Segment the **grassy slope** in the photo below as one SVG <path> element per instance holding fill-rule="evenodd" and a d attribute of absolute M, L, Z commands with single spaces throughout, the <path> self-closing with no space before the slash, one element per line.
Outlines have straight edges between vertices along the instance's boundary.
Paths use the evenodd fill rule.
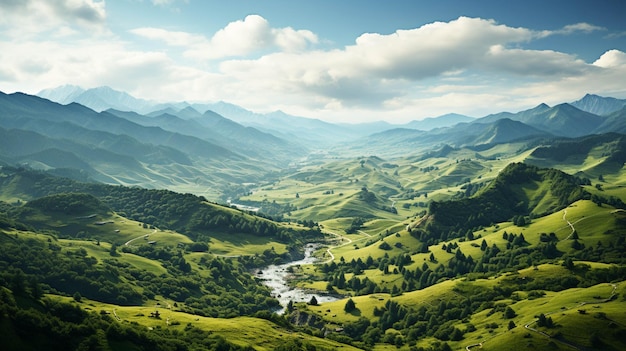
<path fill-rule="evenodd" d="M 298 171 L 275 182 L 255 189 L 250 195 L 242 197 L 242 200 L 261 202 L 265 200 L 295 206 L 298 210 L 290 212 L 290 218 L 320 221 L 330 221 L 340 217 L 370 216 L 398 221 L 413 216 L 424 208 L 411 206 L 418 202 L 440 201 L 449 199 L 461 190 L 461 185 L 468 179 L 474 184 L 491 181 L 509 162 L 520 162 L 527 158 L 532 150 L 519 152 L 525 146 L 521 144 L 495 145 L 489 149 L 478 152 L 466 149 L 453 150 L 444 157 L 409 157 L 387 160 L 374 157 L 343 160 L 328 160 L 328 162 L 302 166 Z M 364 186 L 381 199 L 381 203 L 372 207 L 353 200 L 353 196 Z M 391 206 L 393 203 L 399 215 L 380 210 L 380 206 Z M 410 191 L 419 196 L 408 198 L 402 195 Z M 410 208 L 403 208 L 406 203 Z"/>
<path fill-rule="evenodd" d="M 266 320 L 252 317 L 240 317 L 227 319 L 203 317 L 176 311 L 176 308 L 166 303 L 158 305 L 146 306 L 119 306 L 83 299 L 78 305 L 85 310 L 99 313 L 103 311 L 110 314 L 121 323 L 137 323 L 149 329 L 156 328 L 166 328 L 173 332 L 182 331 L 188 326 L 193 326 L 213 333 L 223 337 L 230 342 L 242 346 L 251 346 L 257 351 L 272 350 L 282 343 L 285 339 L 296 338 L 308 342 L 317 347 L 323 347 L 338 350 L 359 350 L 353 347 L 326 339 L 318 338 L 304 333 L 291 331 Z M 47 296 L 51 298 L 62 300 L 66 302 L 75 303 L 71 298 L 52 295 Z M 161 315 L 160 319 L 150 317 L 151 313 L 158 310 Z"/>
<path fill-rule="evenodd" d="M 603 299 L 608 298 L 612 294 L 614 287 L 610 284 L 601 284 L 585 289 L 570 289 L 557 293 L 548 293 L 545 297 L 534 300 L 523 300 L 510 305 L 519 315 L 513 319 L 517 326 L 509 331 L 501 327 L 493 333 L 485 333 L 485 330 L 480 328 L 481 324 L 490 323 L 494 318 L 486 317 L 486 311 L 472 317 L 472 322 L 478 327 L 477 331 L 466 336 L 468 341 L 476 340 L 483 343 L 483 350 L 517 350 L 525 348 L 532 344 L 539 349 L 546 348 L 552 340 L 545 336 L 525 328 L 526 325 L 553 336 L 560 332 L 563 339 L 571 343 L 584 347 L 591 347 L 590 335 L 597 333 L 606 344 L 602 349 L 622 349 L 626 346 L 626 342 L 613 331 L 617 328 L 609 326 L 612 321 L 622 328 L 626 325 L 626 316 L 623 312 L 626 307 L 626 301 L 621 297 L 614 301 L 603 303 Z M 549 316 L 556 322 L 557 328 L 548 329 L 537 327 L 534 317 L 542 313 Z M 615 284 L 617 293 L 622 297 L 626 286 L 625 281 Z M 568 347 L 556 342 L 562 350 Z M 607 319 L 599 318 L 601 313 L 605 314 Z M 580 311 L 585 311 L 583 315 Z"/>
<path fill-rule="evenodd" d="M 484 310 L 471 316 L 468 321 L 478 329 L 466 334 L 464 339 L 458 342 L 449 342 L 453 349 L 460 349 L 472 344 L 483 343 L 483 349 L 492 350 L 517 350 L 526 348 L 530 341 L 539 349 L 544 349 L 551 339 L 524 328 L 526 324 L 552 335 L 558 332 L 568 341 L 588 347 L 590 334 L 598 333 L 606 343 L 617 349 L 623 349 L 626 345 L 623 338 L 611 331 L 609 325 L 611 321 L 623 329 L 626 325 L 626 300 L 622 297 L 626 291 L 626 282 L 622 281 L 614 285 L 605 283 L 583 289 L 579 288 L 569 289 L 559 292 L 549 292 L 543 297 L 535 299 L 509 300 L 495 301 L 495 305 L 502 304 L 510 306 L 518 315 L 512 319 L 517 327 L 511 330 L 507 330 L 509 320 L 504 318 L 501 313 L 490 314 L 490 309 Z M 358 310 L 348 313 L 343 310 L 346 300 L 325 303 L 319 306 L 309 306 L 308 309 L 316 313 L 332 324 L 340 325 L 347 322 L 354 322 L 360 317 L 376 320 L 373 311 L 375 307 L 383 308 L 387 300 L 391 299 L 407 307 L 416 308 L 422 305 L 437 305 L 440 301 L 458 299 L 458 292 L 453 288 L 465 285 L 480 287 L 494 286 L 511 276 L 524 276 L 537 278 L 546 274 L 552 276 L 563 272 L 563 266 L 541 265 L 536 269 L 525 269 L 516 274 L 511 273 L 495 278 L 467 281 L 465 278 L 445 281 L 425 289 L 406 293 L 397 297 L 391 297 L 387 294 L 375 294 L 364 296 L 352 297 Z M 540 313 L 551 316 L 558 327 L 553 329 L 538 328 L 533 324 Z M 610 297 L 613 291 L 615 285 L 618 299 L 604 303 L 603 300 Z M 420 341 L 417 345 L 426 346 L 435 341 L 432 337 Z M 468 326 L 461 322 L 457 327 L 462 330 Z M 488 328 L 488 324 L 497 323 L 497 328 Z M 609 320 L 599 318 L 603 312 Z M 578 311 L 585 310 L 584 316 Z"/>
<path fill-rule="evenodd" d="M 304 209 L 294 212 L 294 218 L 332 218 L 333 214 L 349 206 L 348 198 L 358 192 L 364 184 L 372 191 L 384 191 L 395 183 L 388 181 L 393 170 L 375 169 L 376 165 L 369 161 L 362 167 L 355 161 L 351 164 L 337 161 L 332 170 L 321 170 L 296 179 L 288 178 L 254 193 L 249 199 L 274 199 L 295 204 Z M 484 238 L 489 245 L 496 244 L 501 248 L 505 243 L 501 233 L 523 233 L 529 244 L 539 243 L 539 234 L 554 232 L 561 241 L 572 232 L 565 219 L 572 222 L 585 245 L 593 245 L 608 238 L 604 233 L 615 226 L 615 221 L 621 214 L 608 207 L 599 207 L 588 201 L 579 201 L 565 210 L 534 220 L 531 224 L 521 228 L 508 223 L 502 223 L 475 233 L 480 239 L 458 243 L 464 254 L 480 258 L 481 250 L 471 244 L 479 244 Z M 429 159 L 416 162 L 398 161 L 398 178 L 403 187 L 409 186 L 417 190 L 433 190 L 428 198 L 448 198 L 460 188 L 453 183 L 466 177 L 476 182 L 492 179 L 509 161 L 519 161 L 527 156 L 527 152 L 513 157 L 470 163 L 460 166 L 450 159 Z M 386 254 L 411 253 L 418 242 L 402 229 L 405 225 L 401 220 L 412 213 L 400 210 L 400 216 L 367 222 L 361 232 L 343 236 L 353 242 L 333 250 L 337 261 L 342 255 L 348 262 L 351 258 L 380 257 Z M 499 349 L 505 345 L 528 345 L 528 340 L 523 339 L 521 324 L 515 319 L 518 327 L 507 333 L 504 322 L 491 334 L 483 326 L 491 321 L 484 311 L 472 316 L 472 323 L 478 327 L 477 331 L 466 335 L 466 339 L 459 343 L 455 349 L 465 347 L 465 341 L 490 339 L 485 343 L 484 348 Z M 360 312 L 350 315 L 343 313 L 344 300 L 312 308 L 333 322 L 342 322 L 354 320 L 360 316 L 373 317 L 373 308 L 382 306 L 389 296 L 384 293 L 354 298 Z M 518 301 L 512 305 L 516 310 L 521 321 L 533 318 L 533 313 L 545 306 L 559 310 L 563 306 L 557 306 L 573 299 L 577 292 L 567 292 L 549 293 L 545 298 L 529 301 L 527 306 Z M 225 255 L 263 251 L 271 244 L 224 236 L 211 241 L 211 250 Z M 447 297 L 456 281 L 448 281 L 420 291 L 411 292 L 395 298 L 404 304 L 415 305 Z M 623 171 L 611 174 L 603 173 L 606 181 L 605 192 L 626 200 L 623 184 Z M 335 218 L 324 221 L 326 229 L 343 235 L 342 229 L 350 224 L 351 218 Z M 374 240 L 389 228 L 399 232 L 383 239 L 394 248 L 389 251 L 378 249 L 379 241 L 364 247 L 365 242 Z M 371 280 L 393 284 L 399 279 L 399 275 L 383 275 L 377 269 L 365 272 Z M 557 323 L 569 328 L 569 320 L 580 321 L 577 310 L 563 311 L 563 322 L 554 318 Z M 453 257 L 441 249 L 441 244 L 429 248 L 441 264 Z M 514 152 L 499 146 L 481 153 L 504 158 Z M 537 274 L 559 274 L 559 266 L 541 266 Z M 611 303 L 602 305 L 598 309 L 607 309 L 607 315 L 625 307 L 620 300 L 617 308 L 612 308 Z M 421 266 L 429 254 L 412 254 L 414 265 Z M 574 160 L 592 167 L 598 163 L 593 153 L 584 160 Z M 534 188 L 532 183 L 522 191 L 547 194 L 550 190 Z M 532 342 L 539 347 L 545 346 L 548 342 L 533 335 Z M 547 197 L 537 196 L 536 201 L 540 208 L 549 208 L 549 203 L 541 203 Z M 149 268 L 149 264 L 135 256 L 132 264 Z M 436 166 L 440 169 L 435 172 L 420 172 L 419 167 Z M 588 289 L 602 297 L 606 285 Z M 570 242 L 563 240 L 558 246 L 561 251 L 570 250 Z M 141 229 L 138 223 L 128 222 L 128 232 Z M 105 253 L 91 247 L 90 254 L 96 257 Z M 476 284 L 496 284 L 496 279 L 477 282 Z M 367 182 L 382 182 L 382 187 L 372 186 Z M 104 226 L 90 230 L 105 230 L 111 236 L 109 229 Z M 531 301 L 542 302 L 543 306 L 531 305 Z M 335 194 L 323 195 L 326 190 L 333 190 Z M 119 234 L 131 236 L 121 229 Z M 105 250 L 108 244 L 104 243 L 100 246 Z M 423 346 L 427 346 L 429 341 L 424 339 Z M 328 176 L 334 179 L 328 183 Z M 576 166 L 570 166 L 572 172 Z"/>
<path fill-rule="evenodd" d="M 613 237 L 603 233 L 617 226 L 616 219 L 625 215 L 607 206 L 599 207 L 590 201 L 583 200 L 570 205 L 567 209 L 535 220 L 525 227 L 517 227 L 510 223 L 502 223 L 474 233 L 477 239 L 470 241 L 455 242 L 466 256 L 470 255 L 476 260 L 483 254 L 478 246 L 483 239 L 491 246 L 495 244 L 503 249 L 507 242 L 501 235 L 505 232 L 518 234 L 523 233 L 527 241 L 533 246 L 539 243 L 540 234 L 554 232 L 561 241 L 556 245 L 562 252 L 571 250 L 571 240 L 567 239 L 572 231 L 566 220 L 573 224 L 580 237 L 580 242 L 586 245 L 596 245 L 598 241 L 603 242 Z M 374 307 L 382 308 L 386 300 L 391 296 L 387 294 L 374 294 L 372 295 L 352 297 L 359 310 L 347 315 L 343 310 L 346 299 L 309 308 L 330 322 L 339 324 L 356 320 L 362 316 L 375 319 L 373 312 Z M 387 254 L 391 257 L 400 253 L 409 253 L 419 242 L 404 230 L 383 239 L 392 246 L 392 250 L 383 250 L 379 248 L 380 240 L 368 246 L 355 249 L 355 242 L 336 248 L 333 252 L 337 261 L 342 257 L 347 261 L 359 258 L 363 259 L 369 255 L 376 259 Z M 422 303 L 434 303 L 453 295 L 452 290 L 456 283 L 452 281 L 446 281 L 422 290 L 406 293 L 394 299 L 403 304 L 415 307 Z M 445 264 L 455 255 L 445 252 L 441 244 L 430 246 L 430 252 L 411 255 L 414 264 L 404 266 L 410 269 L 421 267 L 425 261 L 433 270 L 440 263 Z M 383 274 L 379 269 L 365 270 L 363 276 L 377 283 L 388 287 L 401 284 L 403 278 L 398 274 Z M 551 276 L 557 276 L 565 273 L 565 269 L 561 266 L 543 265 L 536 271 L 528 269 L 520 273 L 538 277 L 544 274 Z M 584 288 L 576 291 L 592 296 L 598 295 L 595 288 L 586 293 Z M 483 340 L 486 336 L 482 334 L 468 334 L 466 341 L 473 337 Z M 495 285 L 499 279 L 483 280 L 480 284 Z M 437 263 L 428 262 L 430 253 L 434 253 Z M 486 317 L 477 317 L 478 323 L 487 324 Z M 532 319 L 534 315 L 529 312 L 520 316 Z M 599 267 L 606 268 L 607 264 L 587 263 Z M 359 243 L 372 238 L 363 237 Z M 350 279 L 353 274 L 346 274 L 346 279 Z M 313 287 L 313 284 L 303 284 L 303 286 Z M 396 247 L 396 243 L 403 244 L 400 248 Z M 621 308 L 625 308 L 626 304 L 621 304 Z M 502 325 L 502 332 L 507 326 Z M 472 324 L 478 325 L 472 320 Z M 561 292 L 554 295 L 564 294 Z M 515 322 L 519 325 L 517 318 Z M 449 244 L 453 241 L 444 243 Z"/>
<path fill-rule="evenodd" d="M 540 233 L 550 233 L 554 232 L 561 241 L 557 246 L 562 251 L 570 250 L 570 242 L 565 239 L 570 235 L 572 231 L 566 220 L 570 221 L 578 233 L 581 242 L 587 245 L 594 245 L 612 238 L 604 233 L 617 226 L 616 220 L 625 214 L 607 206 L 599 207 L 590 201 L 582 200 L 571 205 L 563 211 L 533 220 L 531 224 L 520 228 L 507 221 L 474 233 L 476 239 L 471 241 L 462 241 L 454 240 L 429 247 L 439 263 L 445 263 L 454 255 L 447 253 L 441 249 L 441 245 L 456 242 L 466 256 L 471 255 L 475 260 L 480 258 L 482 252 L 478 246 L 484 239 L 490 247 L 494 243 L 503 249 L 507 241 L 501 238 L 504 232 L 518 234 L 523 233 L 526 241 L 533 245 L 539 244 Z M 384 241 L 392 246 L 392 250 L 383 250 L 378 247 L 381 241 L 377 241 L 365 247 L 360 243 L 377 239 L 376 237 L 360 237 L 359 249 L 355 249 L 353 245 L 346 245 L 333 250 L 337 260 L 343 256 L 346 261 L 370 255 L 375 259 L 387 254 L 392 257 L 401 253 L 411 253 L 420 242 L 407 232 L 402 230 L 396 234 L 385 237 Z M 414 263 L 405 267 L 411 268 L 420 267 L 428 258 L 430 253 L 412 254 Z M 402 244 L 400 248 L 396 247 L 396 243 Z"/>

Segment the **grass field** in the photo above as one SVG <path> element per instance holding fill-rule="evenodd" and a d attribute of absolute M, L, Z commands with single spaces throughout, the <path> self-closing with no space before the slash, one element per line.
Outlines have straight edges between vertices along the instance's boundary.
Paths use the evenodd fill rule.
<path fill-rule="evenodd" d="M 249 317 L 240 317 L 227 319 L 203 317 L 180 312 L 167 301 L 162 301 L 152 306 L 137 306 L 129 307 L 112 305 L 84 299 L 78 305 L 86 310 L 98 313 L 102 311 L 111 315 L 121 323 L 138 323 L 150 330 L 158 328 L 167 329 L 173 332 L 182 332 L 187 328 L 192 326 L 222 336 L 228 341 L 241 346 L 252 346 L 256 351 L 272 350 L 289 338 L 296 338 L 310 343 L 314 346 L 348 351 L 359 349 L 327 339 L 319 338 L 303 333 L 285 329 L 267 320 Z M 76 304 L 70 297 L 48 296 L 52 298 Z M 159 310 L 160 318 L 153 318 L 150 314 Z"/>

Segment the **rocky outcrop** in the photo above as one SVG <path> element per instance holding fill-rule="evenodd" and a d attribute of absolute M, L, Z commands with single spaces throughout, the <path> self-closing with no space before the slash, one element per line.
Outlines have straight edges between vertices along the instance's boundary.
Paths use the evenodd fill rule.
<path fill-rule="evenodd" d="M 301 326 L 308 326 L 320 329 L 324 328 L 324 323 L 322 319 L 315 315 L 303 311 L 295 310 L 288 316 L 289 321 L 294 325 Z"/>

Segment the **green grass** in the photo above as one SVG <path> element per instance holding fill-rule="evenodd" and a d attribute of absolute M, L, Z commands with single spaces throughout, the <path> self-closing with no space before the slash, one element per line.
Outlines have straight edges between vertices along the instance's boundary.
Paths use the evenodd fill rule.
<path fill-rule="evenodd" d="M 228 256 L 247 255 L 261 254 L 266 250 L 270 250 L 273 248 L 276 253 L 281 254 L 286 252 L 286 244 L 275 241 L 271 238 L 263 237 L 256 237 L 251 235 L 233 234 L 217 234 L 211 238 L 209 245 L 209 249 L 211 253 Z"/>
<path fill-rule="evenodd" d="M 615 332 L 616 328 L 626 328 L 626 300 L 622 297 L 626 289 L 626 282 L 616 282 L 618 298 L 609 302 L 602 302 L 613 293 L 613 285 L 605 283 L 587 288 L 577 288 L 556 292 L 546 291 L 546 296 L 534 299 L 525 299 L 524 294 L 520 293 L 521 300 L 517 301 L 509 299 L 494 302 L 513 308 L 517 315 L 512 320 L 517 327 L 509 331 L 507 327 L 509 320 L 504 318 L 502 312 L 491 313 L 489 308 L 474 314 L 469 318 L 469 322 L 476 327 L 476 331 L 466 333 L 464 339 L 458 342 L 449 342 L 453 349 L 463 349 L 468 345 L 481 342 L 485 350 L 516 350 L 525 349 L 531 344 L 540 349 L 548 346 L 551 339 L 523 328 L 527 324 L 536 328 L 535 322 L 536 316 L 542 313 L 552 318 L 557 325 L 554 329 L 538 328 L 552 335 L 559 333 L 565 340 L 590 348 L 589 340 L 592 333 L 598 333 L 605 344 L 621 350 L 626 344 Z M 374 308 L 383 308 L 386 302 L 390 299 L 415 310 L 421 306 L 437 306 L 440 302 L 458 298 L 458 291 L 463 291 L 463 286 L 478 288 L 494 287 L 505 280 L 517 275 L 509 273 L 496 278 L 482 279 L 471 281 L 464 279 L 448 280 L 427 288 L 393 297 L 387 294 L 377 294 L 353 297 L 357 310 L 350 313 L 343 311 L 347 299 L 322 304 L 318 306 L 307 306 L 308 310 L 312 311 L 330 323 L 338 325 L 355 321 L 362 316 L 374 321 L 378 318 L 373 315 Z M 536 269 L 527 269 L 519 271 L 519 275 L 538 279 L 543 276 L 553 277 L 566 271 L 562 266 L 552 265 L 541 265 Z M 432 338 L 423 338 L 417 345 L 427 344 L 436 340 Z M 457 327 L 462 330 L 468 326 L 461 322 Z M 499 326 L 494 329 L 486 327 L 494 323 Z"/>
<path fill-rule="evenodd" d="M 359 350 L 348 345 L 338 343 L 331 340 L 319 338 L 303 333 L 285 329 L 267 320 L 249 317 L 239 317 L 226 319 L 203 317 L 176 311 L 176 307 L 166 301 L 161 301 L 159 305 L 145 306 L 117 306 L 84 299 L 79 305 L 84 309 L 98 313 L 104 311 L 113 317 L 118 316 L 120 323 L 137 323 L 149 329 L 160 328 L 167 329 L 173 332 L 181 332 L 188 326 L 193 326 L 223 337 L 230 342 L 240 346 L 251 346 L 256 350 L 272 350 L 282 343 L 284 339 L 295 338 L 308 342 L 317 347 L 331 348 L 337 350 Z M 151 313 L 158 310 L 160 314 L 160 319 L 150 317 Z M 49 297 L 63 300 L 71 303 L 71 298 L 51 296 Z"/>
<path fill-rule="evenodd" d="M 610 345 L 616 349 L 623 349 L 626 345 L 623 339 L 615 334 L 615 327 L 609 327 L 611 320 L 623 329 L 626 324 L 626 316 L 623 312 L 626 307 L 625 301 L 620 298 L 610 302 L 604 303 L 597 297 L 608 298 L 614 288 L 609 284 L 601 284 L 585 289 L 570 289 L 556 293 L 549 292 L 545 297 L 533 300 L 524 300 L 510 305 L 519 315 L 513 319 L 517 327 L 509 331 L 503 328 L 498 335 L 490 335 L 481 330 L 480 325 L 491 320 L 484 313 L 472 316 L 472 323 L 476 325 L 479 330 L 466 337 L 470 340 L 483 340 L 483 350 L 513 350 L 526 349 L 529 344 L 533 344 L 537 348 L 546 347 L 551 340 L 544 336 L 524 328 L 526 324 L 552 335 L 559 333 L 563 339 L 584 347 L 591 347 L 590 336 L 594 333 L 598 333 L 607 346 Z M 551 317 L 558 327 L 550 329 L 539 328 L 534 324 L 535 316 L 542 313 Z M 620 282 L 618 291 L 623 292 L 624 282 Z M 496 318 L 497 322 L 504 324 L 504 320 Z M 569 349 L 557 342 L 560 348 Z M 605 314 L 607 319 L 597 317 Z"/>

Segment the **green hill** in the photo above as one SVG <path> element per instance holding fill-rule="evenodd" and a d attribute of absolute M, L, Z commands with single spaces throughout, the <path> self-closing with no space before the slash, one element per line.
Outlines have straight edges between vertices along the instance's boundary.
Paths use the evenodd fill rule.
<path fill-rule="evenodd" d="M 543 169 L 520 163 L 512 163 L 499 173 L 498 177 L 474 196 L 456 201 L 431 202 L 429 208 L 431 220 L 428 224 L 431 232 L 438 233 L 441 238 L 447 238 L 453 236 L 464 236 L 467 230 L 499 222 L 513 220 L 513 217 L 540 216 L 557 211 L 577 200 L 592 197 L 581 186 L 585 181 L 554 169 Z"/>
<path fill-rule="evenodd" d="M 165 190 L 155 190 L 90 183 L 82 183 L 65 178 L 55 177 L 43 172 L 6 168 L 2 170 L 4 175 L 0 180 L 0 193 L 7 199 L 35 200 L 35 208 L 46 211 L 55 210 L 54 204 L 57 199 L 67 199 L 71 197 L 68 193 L 79 192 L 91 195 L 89 203 L 95 208 L 99 206 L 92 203 L 95 198 L 122 216 L 163 229 L 170 229 L 186 235 L 195 241 L 206 241 L 217 234 L 242 234 L 260 237 L 267 237 L 289 244 L 302 245 L 303 241 L 320 236 L 320 231 L 304 229 L 297 230 L 291 227 L 279 225 L 269 219 L 256 216 L 231 208 L 207 202 L 205 198 L 189 194 L 181 194 Z M 74 212 L 81 210 L 80 203 L 72 201 L 76 205 L 70 210 Z M 91 209 L 87 206 L 82 213 L 91 214 Z"/>
<path fill-rule="evenodd" d="M 558 140 L 548 145 L 537 147 L 524 162 L 543 167 L 555 167 L 569 172 L 573 174 L 580 173 L 595 178 L 603 174 L 612 174 L 621 171 L 623 165 L 626 160 L 626 138 L 623 134 L 609 133 L 607 134 L 595 135 L 574 139 Z"/>

